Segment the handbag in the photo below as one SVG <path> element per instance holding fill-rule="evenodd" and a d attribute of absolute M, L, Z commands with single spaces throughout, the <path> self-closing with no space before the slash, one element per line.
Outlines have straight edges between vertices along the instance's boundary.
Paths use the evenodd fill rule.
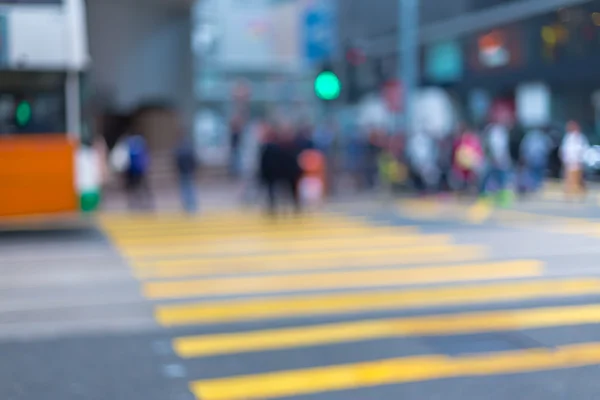
<path fill-rule="evenodd" d="M 109 158 L 109 162 L 111 169 L 115 172 L 122 173 L 128 170 L 130 163 L 130 153 L 128 144 L 126 141 L 122 141 L 117 143 L 111 152 Z"/>

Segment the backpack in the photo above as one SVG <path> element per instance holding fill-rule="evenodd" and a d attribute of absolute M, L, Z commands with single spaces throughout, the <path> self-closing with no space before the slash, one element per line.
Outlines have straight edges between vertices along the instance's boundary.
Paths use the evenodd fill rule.
<path fill-rule="evenodd" d="M 129 170 L 128 168 L 129 173 L 142 175 L 147 171 L 148 165 L 148 156 L 147 151 L 146 144 L 143 138 L 138 136 L 134 136 L 129 139 Z"/>
<path fill-rule="evenodd" d="M 455 151 L 454 160 L 455 165 L 459 167 L 461 170 L 470 171 L 476 170 L 480 165 L 483 158 L 481 149 L 474 138 L 465 137 L 460 139 Z"/>

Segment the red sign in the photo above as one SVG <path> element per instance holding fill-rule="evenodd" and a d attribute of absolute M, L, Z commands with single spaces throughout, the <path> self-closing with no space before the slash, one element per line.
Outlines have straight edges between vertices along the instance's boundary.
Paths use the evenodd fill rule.
<path fill-rule="evenodd" d="M 398 112 L 402 110 L 403 106 L 402 101 L 403 101 L 402 86 L 400 82 L 396 80 L 389 80 L 384 86 L 382 90 L 382 95 L 386 102 L 389 110 L 394 112 Z"/>

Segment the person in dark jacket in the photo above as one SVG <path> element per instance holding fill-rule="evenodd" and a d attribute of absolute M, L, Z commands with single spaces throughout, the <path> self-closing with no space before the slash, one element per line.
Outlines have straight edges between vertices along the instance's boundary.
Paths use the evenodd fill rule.
<path fill-rule="evenodd" d="M 260 152 L 259 171 L 261 183 L 266 187 L 268 198 L 268 207 L 270 212 L 273 212 L 275 208 L 275 199 L 276 183 L 278 179 L 278 169 L 281 150 L 277 142 L 277 136 L 272 126 L 265 127 L 265 129 L 263 141 Z"/>
<path fill-rule="evenodd" d="M 267 133 L 265 143 L 262 148 L 260 163 L 260 174 L 262 182 L 266 186 L 268 195 L 268 209 L 271 214 L 275 213 L 277 205 L 278 188 L 281 187 L 289 194 L 293 201 L 294 208 L 296 212 L 301 212 L 301 203 L 299 193 L 299 182 L 302 175 L 302 171 L 298 162 L 299 149 L 297 143 L 294 139 L 293 130 L 287 126 L 283 126 L 278 133 L 272 130 Z"/>
<path fill-rule="evenodd" d="M 315 146 L 313 138 L 313 131 L 312 127 L 308 124 L 303 124 L 298 130 L 295 140 L 296 144 L 296 150 L 300 153 L 305 150 L 310 150 L 315 149 Z"/>
<path fill-rule="evenodd" d="M 198 208 L 198 203 L 196 191 L 196 173 L 198 168 L 198 164 L 193 139 L 188 135 L 182 135 L 180 142 L 175 151 L 175 162 L 179 180 L 181 201 L 185 211 L 191 214 L 197 212 Z"/>

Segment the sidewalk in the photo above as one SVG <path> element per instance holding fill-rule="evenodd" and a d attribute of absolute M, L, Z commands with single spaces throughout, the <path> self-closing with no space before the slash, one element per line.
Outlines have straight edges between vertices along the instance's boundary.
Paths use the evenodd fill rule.
<path fill-rule="evenodd" d="M 216 183 L 212 182 L 206 184 L 200 183 L 197 187 L 196 191 L 199 201 L 201 212 L 206 211 L 213 211 L 237 209 L 241 206 L 240 197 L 240 185 L 228 182 L 222 183 Z M 155 206 L 155 210 L 162 212 L 177 212 L 182 210 L 179 189 L 176 185 L 163 185 L 153 190 L 153 197 Z M 105 191 L 102 207 L 102 212 L 124 212 L 128 211 L 126 197 L 124 191 L 114 188 L 110 188 Z"/>
<path fill-rule="evenodd" d="M 263 191 L 259 192 L 259 196 L 255 203 L 249 204 L 243 204 L 241 197 L 242 183 L 226 180 L 219 182 L 211 181 L 201 181 L 197 186 L 197 195 L 199 200 L 200 214 L 207 212 L 219 211 L 250 210 L 262 210 L 266 203 L 266 195 Z M 335 196 L 327 200 L 321 205 L 316 207 L 317 210 L 333 210 L 337 211 L 354 210 L 375 210 L 385 205 L 392 205 L 398 198 L 379 191 L 354 192 L 349 190 L 339 193 Z M 174 184 L 157 186 L 153 191 L 154 196 L 155 210 L 159 212 L 180 212 L 182 208 L 178 187 Z M 115 212 L 119 213 L 128 211 L 127 202 L 124 191 L 117 187 L 111 186 L 104 191 L 101 212 Z"/>
<path fill-rule="evenodd" d="M 563 181 L 553 180 L 547 182 L 543 190 L 539 195 L 541 199 L 549 201 L 565 201 L 565 195 L 563 187 Z M 600 182 L 586 182 L 587 189 L 586 202 L 592 202 L 596 205 L 600 205 Z"/>
<path fill-rule="evenodd" d="M 419 209 L 423 213 L 432 213 L 431 208 L 437 209 L 442 208 L 447 212 L 455 212 L 459 209 L 464 209 L 479 203 L 477 197 L 463 197 L 451 195 L 421 198 L 409 193 L 394 195 L 377 190 L 357 193 L 350 190 L 338 194 L 324 203 L 319 209 L 336 210 L 374 210 L 387 206 L 392 206 L 399 201 L 406 204 L 410 204 L 412 209 Z M 200 182 L 197 187 L 197 194 L 200 205 L 200 212 L 223 211 L 242 210 L 244 206 L 241 200 L 241 183 L 227 180 L 221 181 L 209 180 Z M 541 203 L 568 203 L 565 199 L 561 181 L 548 181 L 541 192 L 525 199 L 516 199 L 514 203 L 510 208 L 515 209 L 535 207 Z M 154 191 L 155 210 L 162 212 L 179 212 L 182 208 L 179 193 L 179 188 L 174 184 L 158 186 Z M 105 191 L 102 207 L 103 212 L 124 212 L 128 211 L 125 193 L 119 188 L 112 186 Z M 588 194 L 585 201 L 578 203 L 588 206 L 600 206 L 600 184 L 591 182 L 588 186 Z M 256 209 L 263 205 L 261 196 L 256 204 L 252 204 L 247 208 Z M 481 218 L 478 214 L 475 219 Z"/>

